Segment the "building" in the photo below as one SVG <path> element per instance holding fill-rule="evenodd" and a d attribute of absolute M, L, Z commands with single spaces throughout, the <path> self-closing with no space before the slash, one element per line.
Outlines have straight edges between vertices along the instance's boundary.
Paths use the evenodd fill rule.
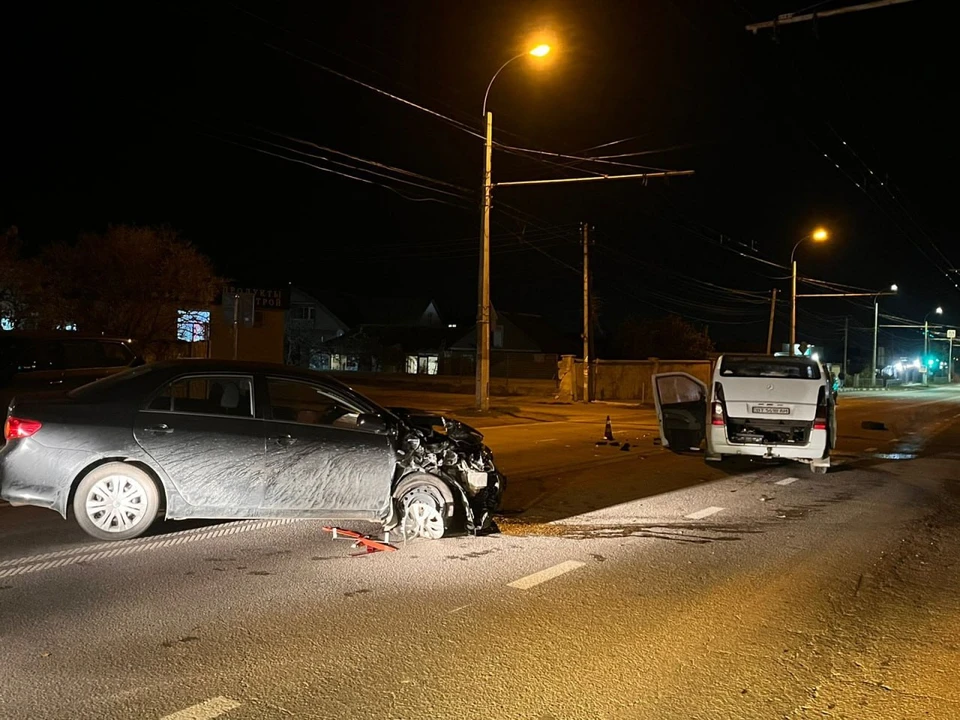
<path fill-rule="evenodd" d="M 180 356 L 205 357 L 282 363 L 284 358 L 285 320 L 290 304 L 289 290 L 281 288 L 263 288 L 227 285 L 209 308 L 183 308 L 178 311 L 176 332 Z M 240 303 L 234 307 L 237 297 Z"/>
<path fill-rule="evenodd" d="M 417 354 L 420 347 L 432 347 L 443 342 L 448 328 L 443 321 L 435 301 L 431 299 L 387 298 L 360 294 L 338 293 L 314 289 L 291 288 L 285 340 L 285 362 L 321 370 L 356 370 L 401 372 L 407 365 L 406 353 Z"/>
<path fill-rule="evenodd" d="M 535 378 L 548 379 L 556 376 L 558 359 L 561 355 L 578 353 L 580 349 L 579 340 L 576 335 L 562 333 L 540 315 L 515 312 L 497 312 L 494 308 L 491 318 L 491 377 L 510 378 Z M 444 361 L 441 365 L 443 374 L 464 375 L 475 375 L 476 343 L 476 325 L 458 338 L 444 355 Z"/>

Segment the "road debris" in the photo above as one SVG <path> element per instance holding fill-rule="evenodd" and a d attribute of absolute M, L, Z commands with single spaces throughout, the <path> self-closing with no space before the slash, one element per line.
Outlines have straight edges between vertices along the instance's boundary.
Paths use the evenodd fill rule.
<path fill-rule="evenodd" d="M 356 532 L 336 527 L 328 526 L 324 526 L 323 530 L 332 533 L 333 539 L 341 539 L 341 537 L 348 539 L 355 539 L 354 548 L 364 547 L 365 551 L 359 555 L 369 554 L 377 552 L 387 552 L 398 551 L 395 546 L 388 544 L 389 538 L 389 533 L 386 533 L 385 542 L 378 541 Z"/>

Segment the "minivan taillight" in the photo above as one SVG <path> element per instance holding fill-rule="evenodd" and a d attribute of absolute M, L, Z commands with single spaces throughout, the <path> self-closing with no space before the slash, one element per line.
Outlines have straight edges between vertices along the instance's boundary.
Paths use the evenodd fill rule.
<path fill-rule="evenodd" d="M 714 393 L 714 401 L 712 404 L 712 416 L 711 421 L 714 426 L 725 426 L 725 417 L 723 396 L 723 392 L 721 384 L 716 382 Z"/>
<path fill-rule="evenodd" d="M 712 421 L 712 425 L 717 426 L 721 426 L 725 425 L 723 409 L 723 405 L 720 401 L 713 402 Z"/>
<path fill-rule="evenodd" d="M 827 419 L 828 411 L 826 399 L 826 394 L 824 388 L 821 388 L 819 394 L 816 415 L 814 420 L 813 429 L 816 430 L 827 430 Z"/>
<path fill-rule="evenodd" d="M 42 423 L 34 420 L 14 417 L 11 416 L 6 419 L 4 426 L 4 439 L 8 441 L 16 439 L 23 439 L 31 437 L 41 429 Z"/>

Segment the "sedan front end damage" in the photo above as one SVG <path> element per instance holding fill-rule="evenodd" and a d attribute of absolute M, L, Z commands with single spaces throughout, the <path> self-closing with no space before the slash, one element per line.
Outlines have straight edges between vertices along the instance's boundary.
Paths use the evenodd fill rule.
<path fill-rule="evenodd" d="M 388 530 L 402 524 L 405 519 L 414 519 L 423 524 L 423 508 L 412 509 L 414 503 L 422 503 L 425 494 L 431 496 L 438 513 L 446 523 L 461 513 L 464 529 L 469 533 L 477 534 L 491 527 L 493 514 L 499 509 L 506 481 L 496 468 L 492 452 L 483 442 L 483 435 L 475 429 L 461 422 L 440 416 L 420 415 L 401 409 L 391 409 L 402 422 L 397 439 L 397 475 L 394 516 L 385 523 Z M 441 531 L 422 533 L 432 537 L 441 535 Z M 431 489 L 429 479 L 434 479 L 436 487 Z M 412 487 L 420 488 L 418 492 L 413 492 Z"/>

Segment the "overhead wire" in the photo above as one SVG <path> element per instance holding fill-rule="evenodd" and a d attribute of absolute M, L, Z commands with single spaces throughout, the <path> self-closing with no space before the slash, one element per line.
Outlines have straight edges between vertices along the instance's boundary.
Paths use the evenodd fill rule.
<path fill-rule="evenodd" d="M 209 133 L 199 133 L 213 139 L 294 163 L 310 167 L 317 170 L 367 184 L 381 187 L 390 191 L 407 200 L 415 202 L 436 202 L 462 208 L 462 206 L 440 198 L 424 197 L 412 197 L 387 184 L 340 171 L 303 160 L 252 146 L 247 144 L 225 138 Z M 435 188 L 427 188 L 435 192 Z M 395 181 L 403 182 L 398 179 L 394 178 Z"/>

